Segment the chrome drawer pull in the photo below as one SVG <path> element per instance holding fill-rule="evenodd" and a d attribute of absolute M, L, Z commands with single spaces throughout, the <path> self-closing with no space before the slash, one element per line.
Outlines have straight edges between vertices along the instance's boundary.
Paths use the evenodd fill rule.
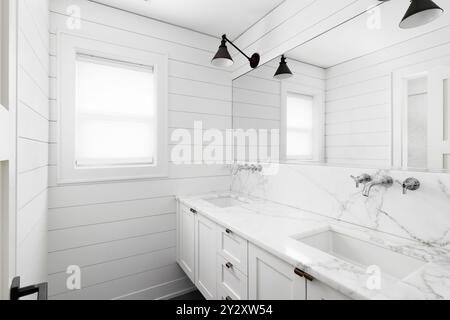
<path fill-rule="evenodd" d="M 229 296 L 228 296 L 224 299 L 227 300 L 234 300 Z"/>
<path fill-rule="evenodd" d="M 229 229 L 227 229 L 225 230 L 227 234 L 231 234 L 233 232 Z"/>
<path fill-rule="evenodd" d="M 229 262 L 227 262 L 225 266 L 229 269 L 231 269 L 233 266 L 233 264 Z"/>
<path fill-rule="evenodd" d="M 195 209 L 191 208 L 190 211 L 195 214 L 197 214 L 197 211 Z"/>

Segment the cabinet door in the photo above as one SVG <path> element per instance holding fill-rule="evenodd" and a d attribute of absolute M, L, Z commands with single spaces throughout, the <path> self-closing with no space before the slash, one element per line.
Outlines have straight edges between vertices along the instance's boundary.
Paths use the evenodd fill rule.
<path fill-rule="evenodd" d="M 336 290 L 321 282 L 316 280 L 307 281 L 307 300 L 349 300 L 349 298 L 343 294 Z"/>
<path fill-rule="evenodd" d="M 195 273 L 195 283 L 197 287 L 206 299 L 216 299 L 217 294 L 216 257 L 217 248 L 216 244 L 217 234 L 216 236 L 217 227 L 214 223 L 200 215 L 196 215 L 195 226 L 195 260 L 196 264 Z"/>
<path fill-rule="evenodd" d="M 306 300 L 306 282 L 305 278 L 297 276 L 294 272 L 294 267 L 275 257 L 263 250 L 251 244 L 249 246 L 249 273 L 248 277 L 249 281 L 249 300 Z"/>
<path fill-rule="evenodd" d="M 180 204 L 178 212 L 178 261 L 180 266 L 186 274 L 187 274 L 191 281 L 195 283 L 195 272 L 194 274 L 195 266 L 195 213 L 188 208 Z"/>

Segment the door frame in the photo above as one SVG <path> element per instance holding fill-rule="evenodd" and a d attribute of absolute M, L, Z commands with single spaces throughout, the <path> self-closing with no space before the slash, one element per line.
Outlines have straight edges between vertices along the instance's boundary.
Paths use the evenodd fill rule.
<path fill-rule="evenodd" d="M 450 55 L 449 55 L 422 63 L 402 68 L 400 68 L 392 73 L 392 97 L 391 120 L 390 128 L 391 136 L 391 167 L 397 169 L 415 169 L 413 168 L 408 168 L 407 159 L 407 114 L 408 80 L 420 77 L 426 76 L 428 77 L 429 72 L 441 65 L 450 65 Z M 428 170 L 434 171 L 435 167 Z"/>
<path fill-rule="evenodd" d="M 0 11 L 2 24 L 0 28 L 2 45 L 0 57 L 2 64 L 1 74 L 2 74 L 0 101 L 2 129 L 1 135 L 8 138 L 2 141 L 0 153 L 1 158 L 0 193 L 1 202 L 0 209 L 0 299 L 9 299 L 9 285 L 16 273 L 16 157 L 17 149 L 16 145 L 17 93 L 17 52 L 18 22 L 18 5 L 17 1 L 11 0 L 3 0 Z"/>

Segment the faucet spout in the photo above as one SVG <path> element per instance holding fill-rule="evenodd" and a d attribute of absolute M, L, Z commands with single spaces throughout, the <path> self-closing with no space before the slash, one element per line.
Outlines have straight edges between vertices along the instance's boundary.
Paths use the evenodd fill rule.
<path fill-rule="evenodd" d="M 378 178 L 377 178 L 370 182 L 366 184 L 363 190 L 363 196 L 368 197 L 370 196 L 370 192 L 373 187 L 379 185 L 384 186 L 387 188 L 392 186 L 394 181 L 393 181 L 392 177 L 386 176 L 382 176 Z"/>

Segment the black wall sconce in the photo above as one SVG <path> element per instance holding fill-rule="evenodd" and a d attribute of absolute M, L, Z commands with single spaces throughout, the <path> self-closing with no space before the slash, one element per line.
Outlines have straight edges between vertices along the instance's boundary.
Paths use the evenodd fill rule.
<path fill-rule="evenodd" d="M 444 10 L 437 5 L 431 0 L 412 0 L 410 5 L 407 11 L 400 24 L 400 28 L 406 29 L 421 26 L 429 23 L 440 17 L 443 14 Z"/>
<path fill-rule="evenodd" d="M 291 78 L 293 75 L 286 62 L 286 59 L 284 55 L 282 55 L 280 64 L 274 76 L 275 79 L 280 80 Z"/>
<path fill-rule="evenodd" d="M 229 53 L 226 44 L 228 42 L 237 50 L 249 60 L 250 65 L 253 69 L 258 67 L 260 60 L 260 56 L 258 53 L 254 53 L 250 58 L 241 50 L 228 39 L 225 34 L 224 36 L 223 34 L 221 44 L 217 52 L 211 62 L 214 66 L 221 67 L 227 67 L 232 66 L 234 62 Z"/>
<path fill-rule="evenodd" d="M 410 0 L 411 3 L 407 11 L 399 25 L 400 28 L 405 29 L 413 28 L 425 25 L 435 20 L 441 16 L 444 12 L 444 10 L 431 0 Z M 389 0 L 378 0 L 384 2 L 391 1 Z"/>

